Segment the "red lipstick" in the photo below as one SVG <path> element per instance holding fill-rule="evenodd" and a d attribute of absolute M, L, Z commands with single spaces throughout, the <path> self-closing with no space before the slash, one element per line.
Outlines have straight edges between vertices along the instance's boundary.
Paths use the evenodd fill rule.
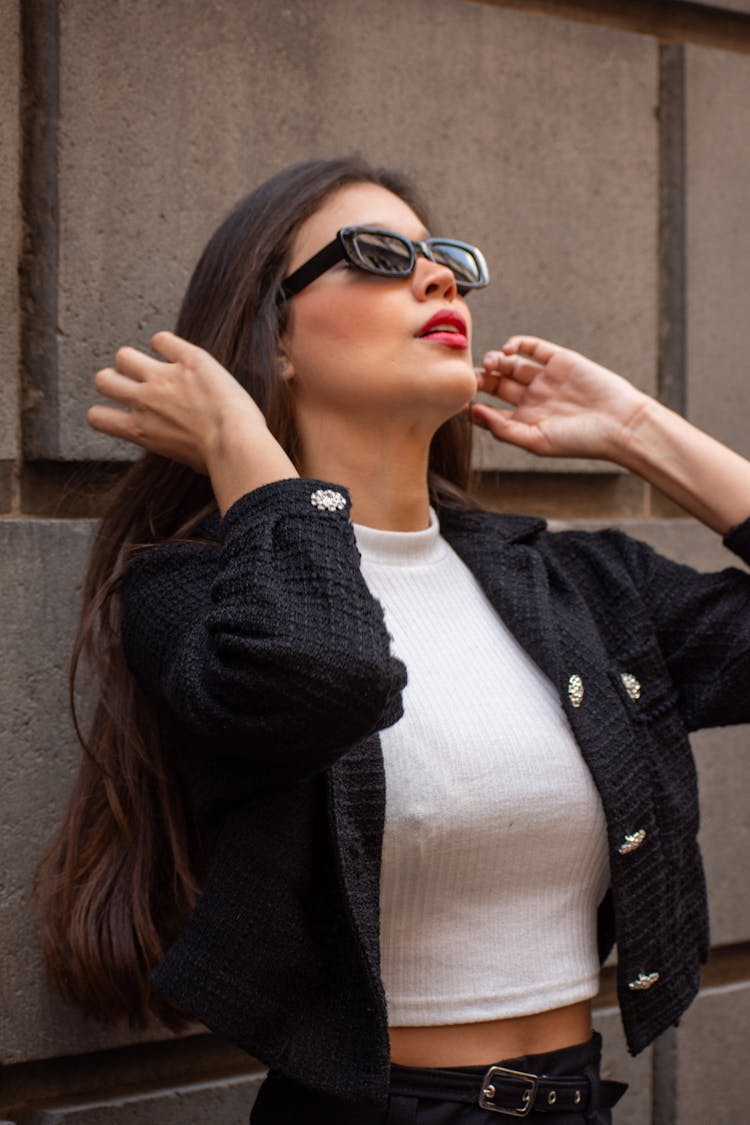
<path fill-rule="evenodd" d="M 468 344 L 466 320 L 454 311 L 449 309 L 444 309 L 432 316 L 422 327 L 417 334 L 418 338 L 427 339 L 457 350 L 464 350 Z"/>

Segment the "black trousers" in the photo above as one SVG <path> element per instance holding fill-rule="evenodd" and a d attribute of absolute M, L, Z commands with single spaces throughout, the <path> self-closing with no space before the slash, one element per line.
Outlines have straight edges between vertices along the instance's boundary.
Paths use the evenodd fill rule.
<path fill-rule="evenodd" d="M 378 1109 L 367 1103 L 355 1104 L 317 1093 L 271 1071 L 260 1089 L 250 1117 L 250 1125 L 491 1125 L 509 1118 L 474 1105 L 441 1098 L 401 1096 L 397 1091 L 400 1084 L 416 1072 L 422 1077 L 438 1073 L 430 1068 L 412 1068 L 393 1065 L 388 1108 Z M 599 1078 L 601 1039 L 596 1033 L 589 1042 L 545 1053 L 498 1061 L 502 1065 L 514 1070 L 557 1077 L 568 1075 L 585 1075 L 596 1084 Z M 536 1125 L 611 1125 L 613 1119 L 611 1109 L 593 1109 L 588 1113 L 569 1112 L 565 1113 L 533 1112 L 522 1120 Z M 473 1067 L 443 1068 L 475 1076 L 478 1096 L 486 1066 Z"/>

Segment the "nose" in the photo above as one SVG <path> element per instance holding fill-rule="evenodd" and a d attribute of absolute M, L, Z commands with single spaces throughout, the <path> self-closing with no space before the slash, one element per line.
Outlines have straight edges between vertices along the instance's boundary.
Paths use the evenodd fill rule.
<path fill-rule="evenodd" d="M 440 263 L 434 262 L 420 254 L 417 259 L 412 279 L 413 289 L 418 299 L 423 300 L 436 297 L 453 300 L 458 294 L 455 276 L 450 268 Z"/>

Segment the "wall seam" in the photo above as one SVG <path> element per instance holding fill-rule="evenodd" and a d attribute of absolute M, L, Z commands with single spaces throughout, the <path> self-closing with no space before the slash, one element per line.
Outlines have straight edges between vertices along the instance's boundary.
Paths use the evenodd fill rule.
<path fill-rule="evenodd" d="M 671 409 L 684 415 L 687 408 L 686 375 L 686 217 L 685 183 L 686 161 L 685 82 L 685 47 L 675 44 L 661 44 L 659 50 L 659 162 L 658 240 L 659 252 L 658 275 L 658 362 L 657 389 L 660 400 Z"/>
<path fill-rule="evenodd" d="M 651 1120 L 653 1125 L 678 1125 L 677 1072 L 678 1060 L 677 1033 L 675 1028 L 671 1028 L 660 1036 L 653 1045 L 652 1113 Z"/>
<path fill-rule="evenodd" d="M 57 0 L 25 0 L 21 5 L 22 82 L 21 87 L 21 167 L 20 182 L 22 241 L 19 265 L 21 458 L 58 457 L 59 440 L 57 372 L 58 360 L 57 331 L 59 239 L 58 161 L 59 97 L 59 17 Z"/>

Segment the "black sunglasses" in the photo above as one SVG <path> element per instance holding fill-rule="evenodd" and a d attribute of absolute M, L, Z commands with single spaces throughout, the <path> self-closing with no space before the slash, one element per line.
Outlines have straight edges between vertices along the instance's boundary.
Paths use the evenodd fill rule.
<path fill-rule="evenodd" d="M 296 294 L 341 260 L 346 260 L 355 267 L 371 274 L 387 277 L 408 277 L 414 270 L 418 254 L 449 268 L 454 274 L 459 294 L 463 295 L 470 290 L 484 287 L 489 284 L 489 274 L 483 255 L 476 247 L 452 239 L 436 238 L 413 240 L 389 230 L 365 226 L 341 228 L 333 240 L 284 280 L 277 299 L 282 301 Z"/>

